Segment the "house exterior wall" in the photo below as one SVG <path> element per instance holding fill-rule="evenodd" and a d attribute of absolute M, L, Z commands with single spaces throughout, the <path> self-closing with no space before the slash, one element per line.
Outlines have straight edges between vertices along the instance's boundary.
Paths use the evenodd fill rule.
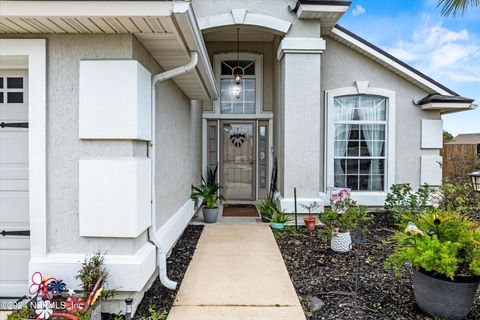
<path fill-rule="evenodd" d="M 157 85 L 156 136 L 156 203 L 157 227 L 159 227 L 190 198 L 190 185 L 199 183 L 198 176 L 201 166 L 201 157 L 197 158 L 195 152 L 193 152 L 196 141 L 193 136 L 202 134 L 200 130 L 201 119 L 197 111 L 191 118 L 190 101 L 172 82 L 162 82 Z M 193 122 L 198 126 L 191 126 L 192 117 L 197 120 Z"/>
<path fill-rule="evenodd" d="M 197 137 L 201 137 L 201 111 L 195 108 L 191 108 L 190 101 L 172 81 L 165 81 L 157 84 L 156 105 L 156 149 L 155 177 L 156 191 L 155 195 L 157 228 L 161 227 L 184 203 L 190 199 L 190 185 L 199 183 L 201 174 L 201 159 L 195 151 L 199 143 Z M 146 67 L 153 75 L 163 71 L 154 59 L 137 39 L 133 38 L 132 56 Z"/>
<path fill-rule="evenodd" d="M 127 156 L 146 156 L 146 142 L 123 140 L 108 141 L 104 140 L 80 140 L 78 134 L 79 64 L 80 60 L 95 59 L 132 59 L 132 35 L 46 35 L 47 41 L 47 122 L 47 201 L 48 205 L 47 224 L 48 253 L 74 253 L 83 254 L 92 253 L 99 250 L 111 254 L 131 254 L 137 251 L 147 240 L 146 232 L 134 239 L 90 238 L 80 237 L 78 226 L 78 198 L 79 194 L 78 167 L 79 159 L 84 157 Z"/>
<path fill-rule="evenodd" d="M 148 241 L 147 229 L 134 238 L 100 237 L 81 237 L 79 231 L 79 159 L 102 158 L 147 158 L 148 142 L 136 140 L 79 140 L 79 66 L 81 60 L 137 60 L 153 74 L 159 73 L 163 70 L 136 38 L 132 35 L 41 35 L 2 35 L 3 38 L 36 38 L 47 39 L 47 68 L 46 72 L 47 92 L 47 131 L 46 135 L 47 151 L 47 255 L 30 261 L 30 271 L 40 271 L 61 277 L 70 285 L 76 286 L 77 282 L 73 277 L 78 270 L 85 255 L 99 251 L 106 254 L 106 265 L 110 271 L 110 284 L 120 292 L 137 291 L 136 300 L 140 301 L 140 294 L 146 289 L 156 267 L 155 248 Z M 190 109 L 190 101 L 172 81 L 168 80 L 157 85 L 157 182 L 157 228 L 189 200 L 190 186 L 200 180 L 201 159 L 198 139 L 201 135 L 201 108 Z M 121 274 L 133 274 L 126 287 Z M 117 310 L 124 305 L 123 299 L 118 304 L 113 306 Z M 125 298 L 122 292 L 117 299 Z"/>
<path fill-rule="evenodd" d="M 240 2 L 237 0 L 193 0 L 192 2 L 195 13 L 198 18 L 230 12 L 233 9 L 239 9 L 244 8 L 253 13 L 259 13 L 278 18 L 293 23 L 287 35 L 289 37 L 302 37 L 306 38 L 313 37 L 320 37 L 320 21 L 316 19 L 299 21 L 294 13 L 288 10 L 288 6 L 295 7 L 297 0 L 265 0 L 261 1 L 255 0 L 243 0 Z"/>
<path fill-rule="evenodd" d="M 411 101 L 425 97 L 428 93 L 354 50 L 326 36 L 327 48 L 322 55 L 322 73 L 321 90 L 323 94 L 326 90 L 354 86 L 354 81 L 369 81 L 369 86 L 395 91 L 397 99 L 396 104 L 396 159 L 395 182 L 399 183 L 410 182 L 413 188 L 418 188 L 420 184 L 421 156 L 436 156 L 440 153 L 438 149 L 421 149 L 421 119 L 441 119 L 439 111 L 425 111 Z M 322 110 L 320 124 L 325 123 L 325 99 L 322 99 Z M 323 169 L 325 148 L 322 148 L 321 156 L 319 160 Z M 321 139 L 325 145 L 325 130 L 321 130 Z M 323 181 L 325 172 L 321 170 L 320 180 Z"/>

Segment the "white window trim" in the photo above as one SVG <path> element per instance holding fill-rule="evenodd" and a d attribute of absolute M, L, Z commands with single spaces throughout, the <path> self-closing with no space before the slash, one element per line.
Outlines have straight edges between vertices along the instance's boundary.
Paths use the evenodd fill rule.
<path fill-rule="evenodd" d="M 386 158 L 385 164 L 386 168 L 385 173 L 385 185 L 383 191 L 352 191 L 352 198 L 361 204 L 372 206 L 383 206 L 386 196 L 391 185 L 395 183 L 396 129 L 396 92 L 387 89 L 370 87 L 358 89 L 358 86 L 348 87 L 326 90 L 325 101 L 326 106 L 325 125 L 326 130 L 325 171 L 325 190 L 330 190 L 334 185 L 334 159 L 333 155 L 334 149 L 334 98 L 349 95 L 372 95 L 384 97 L 388 99 L 387 104 L 386 117 L 387 121 L 386 134 L 387 149 L 385 154 Z"/>
<path fill-rule="evenodd" d="M 0 56 L 19 56 L 28 57 L 28 94 L 27 98 L 28 104 L 28 111 L 29 131 L 28 135 L 29 143 L 29 203 L 30 227 L 31 231 L 30 240 L 30 245 L 31 257 L 44 257 L 47 253 L 46 192 L 47 188 L 46 169 L 46 39 L 0 39 Z"/>
<path fill-rule="evenodd" d="M 220 99 L 213 101 L 213 111 L 208 111 L 204 112 L 204 118 L 213 119 L 268 119 L 273 117 L 272 112 L 263 112 L 263 54 L 240 52 L 239 59 L 242 60 L 255 60 L 256 92 L 255 113 L 249 114 L 222 114 L 220 111 Z M 221 67 L 221 62 L 225 60 L 237 60 L 237 52 L 229 52 L 227 53 L 214 54 L 213 61 L 214 59 L 213 66 L 217 87 L 220 88 L 220 81 L 221 77 L 220 73 Z"/>

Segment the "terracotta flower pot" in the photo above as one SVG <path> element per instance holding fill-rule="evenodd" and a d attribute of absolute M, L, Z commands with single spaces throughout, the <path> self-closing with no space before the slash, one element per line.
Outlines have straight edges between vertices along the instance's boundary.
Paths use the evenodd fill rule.
<path fill-rule="evenodd" d="M 316 224 L 316 219 L 315 217 L 307 216 L 309 217 L 304 217 L 304 223 L 306 227 L 309 232 L 313 232 L 315 230 Z"/>

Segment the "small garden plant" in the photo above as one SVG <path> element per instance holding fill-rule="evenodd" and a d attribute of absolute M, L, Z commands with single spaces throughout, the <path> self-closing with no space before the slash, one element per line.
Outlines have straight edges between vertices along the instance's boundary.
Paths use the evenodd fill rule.
<path fill-rule="evenodd" d="M 273 223 L 281 223 L 283 224 L 292 221 L 292 217 L 291 216 L 286 214 L 284 211 L 280 210 L 278 210 L 273 214 L 271 219 L 269 220 Z"/>
<path fill-rule="evenodd" d="M 303 204 L 301 204 L 302 207 L 308 211 L 309 218 L 310 217 L 312 217 L 312 212 L 313 212 L 321 207 L 321 204 L 316 201 L 313 202 L 307 205 Z"/>
<path fill-rule="evenodd" d="M 108 272 L 104 266 L 104 256 L 100 252 L 96 252 L 96 253 L 89 257 L 85 258 L 82 264 L 82 267 L 79 271 L 75 277 L 75 279 L 80 280 L 82 284 L 82 290 L 85 298 L 87 298 L 90 292 L 92 292 L 97 284 L 98 279 L 101 279 L 100 287 L 105 287 L 101 284 L 106 284 L 108 276 Z M 102 289 L 100 292 L 100 297 L 104 299 L 108 299 L 113 297 L 116 295 L 116 291 L 113 289 L 108 290 Z"/>
<path fill-rule="evenodd" d="M 343 200 L 338 201 L 334 204 L 333 204 L 331 209 L 327 209 L 319 215 L 322 222 L 325 226 L 326 232 L 331 235 L 335 232 L 344 232 L 349 231 L 356 227 L 360 223 L 366 221 L 368 217 L 367 210 L 369 209 L 365 206 L 360 206 L 353 200 L 348 198 Z"/>
<path fill-rule="evenodd" d="M 259 202 L 256 203 L 255 206 L 262 216 L 263 219 L 270 220 L 275 213 L 279 210 L 279 205 L 278 200 L 269 197 Z"/>
<path fill-rule="evenodd" d="M 191 198 L 194 202 L 195 208 L 197 209 L 203 205 L 209 209 L 214 208 L 219 204 L 223 204 L 227 200 L 223 196 L 218 193 L 221 188 L 220 184 L 215 182 L 211 183 L 207 183 L 206 181 L 202 179 L 202 184 L 198 186 L 192 186 Z"/>

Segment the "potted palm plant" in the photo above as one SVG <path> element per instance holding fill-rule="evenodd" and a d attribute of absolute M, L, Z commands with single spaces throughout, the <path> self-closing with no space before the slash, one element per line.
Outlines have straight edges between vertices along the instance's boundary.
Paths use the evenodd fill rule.
<path fill-rule="evenodd" d="M 271 219 L 275 212 L 279 211 L 279 207 L 278 200 L 269 197 L 257 203 L 256 202 L 255 206 L 260 215 L 263 222 L 270 222 Z"/>
<path fill-rule="evenodd" d="M 284 229 L 286 223 L 292 220 L 291 217 L 292 216 L 287 215 L 284 211 L 278 210 L 277 211 L 273 213 L 272 217 L 270 219 L 271 223 L 271 227 L 274 229 L 280 230 Z"/>
<path fill-rule="evenodd" d="M 308 231 L 312 232 L 315 230 L 316 224 L 316 217 L 312 216 L 312 212 L 317 209 L 321 206 L 318 202 L 314 201 L 308 205 L 301 204 L 302 207 L 308 211 L 308 217 L 304 217 L 304 223 Z"/>
<path fill-rule="evenodd" d="M 212 181 L 206 182 L 202 177 L 202 184 L 198 186 L 192 186 L 191 199 L 194 201 L 195 209 L 202 207 L 202 212 L 206 223 L 215 223 L 217 220 L 219 211 L 218 204 L 223 204 L 227 200 L 221 195 L 219 195 L 219 191 L 222 187 L 217 183 Z"/>
<path fill-rule="evenodd" d="M 340 200 L 332 204 L 332 208 L 326 210 L 320 214 L 320 220 L 325 226 L 327 233 L 330 238 L 330 245 L 332 250 L 338 252 L 347 252 L 351 250 L 352 239 L 350 231 L 354 228 L 361 222 L 367 219 L 367 206 L 359 206 L 355 201 L 348 199 Z"/>
<path fill-rule="evenodd" d="M 431 209 L 420 213 L 405 213 L 400 223 L 401 230 L 395 233 L 392 238 L 395 248 L 393 252 L 386 261 L 386 266 L 392 268 L 399 274 L 406 262 L 413 267 L 413 285 L 416 302 L 422 311 L 431 316 L 449 319 L 464 319 L 470 312 L 480 280 L 480 226 L 474 220 L 456 212 Z"/>

